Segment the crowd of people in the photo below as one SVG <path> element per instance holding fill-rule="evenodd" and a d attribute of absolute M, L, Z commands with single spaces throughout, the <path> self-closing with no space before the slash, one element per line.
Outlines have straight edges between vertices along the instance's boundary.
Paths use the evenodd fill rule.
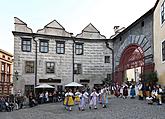
<path fill-rule="evenodd" d="M 158 105 L 161 105 L 162 104 L 162 100 L 164 95 L 164 92 L 160 85 L 156 84 L 152 84 L 152 85 L 148 83 L 144 83 L 140 82 L 138 83 L 132 82 L 128 82 L 130 83 L 124 83 L 121 85 L 116 84 L 113 86 L 112 87 L 113 92 L 114 90 L 114 95 L 117 97 L 121 97 L 125 99 L 125 98 L 130 97 L 132 99 L 134 99 L 136 95 L 137 96 L 139 97 L 139 100 L 144 100 L 145 98 L 148 102 L 148 104 L 154 104 L 152 103 L 157 102 Z"/>
<path fill-rule="evenodd" d="M 24 96 L 19 93 L 15 95 L 6 96 L 0 97 L 0 111 L 13 111 L 14 109 L 16 110 L 28 107 L 33 107 L 39 104 L 47 103 L 51 103 L 60 102 L 63 100 L 64 100 L 64 93 L 63 91 L 59 91 L 55 90 L 53 91 L 44 91 L 40 93 L 35 94 L 33 93 L 35 92 L 31 91 L 26 95 L 24 95 Z"/>
<path fill-rule="evenodd" d="M 22 109 L 24 105 L 25 106 L 28 105 L 27 102 L 27 97 L 26 96 L 10 95 L 11 96 L 0 97 L 0 111 L 9 111 L 7 112 L 12 111 L 15 109 L 18 110 L 18 109 Z"/>
<path fill-rule="evenodd" d="M 28 95 L 24 96 L 20 95 L 20 94 L 8 96 L 9 97 L 0 97 L 0 111 L 13 111 L 13 109 L 17 109 L 15 110 L 21 109 L 25 107 L 31 107 L 35 106 L 39 104 L 48 103 L 62 102 L 63 101 L 64 106 L 66 110 L 70 111 L 72 110 L 72 106 L 76 106 L 78 110 L 83 111 L 87 108 L 92 109 L 97 109 L 97 104 L 101 104 L 104 109 L 108 106 L 108 97 L 111 95 L 115 95 L 116 97 L 120 97 L 124 99 L 128 98 L 129 96 L 132 100 L 133 99 L 137 96 L 139 100 L 145 100 L 149 103 L 147 104 L 152 104 L 155 102 L 159 105 L 161 105 L 163 101 L 165 101 L 163 97 L 165 97 L 164 91 L 161 87 L 161 86 L 156 84 L 152 85 L 147 83 L 138 82 L 140 83 L 131 82 L 127 82 L 120 85 L 116 83 L 110 86 L 104 86 L 94 87 L 91 91 L 89 88 L 79 89 L 75 90 L 75 88 L 66 89 L 63 91 L 55 91 L 57 90 L 51 91 L 45 91 L 35 94 L 33 93 L 35 92 L 29 92 Z"/>

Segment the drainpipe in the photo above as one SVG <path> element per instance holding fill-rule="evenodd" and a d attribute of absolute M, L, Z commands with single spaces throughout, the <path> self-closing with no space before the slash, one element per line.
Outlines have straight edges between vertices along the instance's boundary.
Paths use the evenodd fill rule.
<path fill-rule="evenodd" d="M 112 79 L 113 83 L 115 78 L 114 77 L 114 51 L 109 45 L 107 41 L 104 43 L 106 43 L 106 47 L 110 50 L 111 50 L 112 54 L 112 77 L 113 81 Z"/>
<path fill-rule="evenodd" d="M 32 38 L 35 43 L 35 88 L 37 85 L 37 41 L 35 40 L 35 36 L 33 34 Z"/>
<path fill-rule="evenodd" d="M 70 33 L 71 37 L 73 41 L 72 48 L 72 71 L 73 69 L 72 74 L 72 82 L 74 82 L 74 48 L 75 40 L 73 36 L 73 33 Z"/>

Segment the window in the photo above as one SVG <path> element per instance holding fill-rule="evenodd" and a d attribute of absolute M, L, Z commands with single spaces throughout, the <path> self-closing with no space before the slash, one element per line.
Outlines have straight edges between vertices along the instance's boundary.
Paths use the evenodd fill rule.
<path fill-rule="evenodd" d="M 29 96 L 30 92 L 34 92 L 34 85 L 25 85 L 25 95 L 28 96 Z"/>
<path fill-rule="evenodd" d="M 59 54 L 64 54 L 65 52 L 65 42 L 63 41 L 57 41 L 56 44 L 56 53 Z"/>
<path fill-rule="evenodd" d="M 6 78 L 6 82 L 10 82 L 10 74 L 5 75 L 8 76 Z"/>
<path fill-rule="evenodd" d="M 165 20 L 165 2 L 164 0 L 161 6 L 161 24 L 163 24 Z"/>
<path fill-rule="evenodd" d="M 122 41 L 122 37 L 120 36 L 119 40 Z"/>
<path fill-rule="evenodd" d="M 74 64 L 74 74 L 82 74 L 82 68 L 81 64 Z"/>
<path fill-rule="evenodd" d="M 162 61 L 165 61 L 165 39 L 162 43 Z"/>
<path fill-rule="evenodd" d="M 83 43 L 76 43 L 75 46 L 75 51 L 76 55 L 82 55 L 83 53 Z"/>
<path fill-rule="evenodd" d="M 1 82 L 5 82 L 5 73 L 2 73 L 1 76 Z"/>
<path fill-rule="evenodd" d="M 141 22 L 141 27 L 144 27 L 144 21 Z"/>
<path fill-rule="evenodd" d="M 110 63 L 110 56 L 105 56 L 105 63 Z"/>
<path fill-rule="evenodd" d="M 55 71 L 55 63 L 53 62 L 46 62 L 46 73 L 54 73 Z"/>
<path fill-rule="evenodd" d="M 25 52 L 31 52 L 31 38 L 22 38 L 22 51 Z"/>
<path fill-rule="evenodd" d="M 34 73 L 34 61 L 26 61 L 25 64 L 25 73 Z"/>
<path fill-rule="evenodd" d="M 10 71 L 10 65 L 8 63 L 7 68 L 7 72 L 9 75 Z"/>
<path fill-rule="evenodd" d="M 49 46 L 48 41 L 49 40 L 40 40 L 40 52 L 43 53 L 47 53 L 49 48 L 48 44 Z"/>
<path fill-rule="evenodd" d="M 1 72 L 4 73 L 5 73 L 5 63 L 2 62 L 1 67 Z"/>
<path fill-rule="evenodd" d="M 107 79 L 110 80 L 112 79 L 112 75 L 111 74 L 107 74 Z"/>

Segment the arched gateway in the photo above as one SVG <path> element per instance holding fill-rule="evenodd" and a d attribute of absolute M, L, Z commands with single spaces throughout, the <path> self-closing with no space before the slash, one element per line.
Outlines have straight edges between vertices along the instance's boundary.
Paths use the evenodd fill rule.
<path fill-rule="evenodd" d="M 131 69 L 133 69 L 135 74 L 135 79 L 136 77 L 136 70 L 138 69 L 140 70 L 139 74 L 150 71 L 153 71 L 154 69 L 154 65 L 152 61 L 152 51 L 150 43 L 150 41 L 143 35 L 140 36 L 130 35 L 122 44 L 118 49 L 115 54 L 115 74 L 114 78 L 115 77 L 114 81 L 119 83 L 120 84 L 124 81 L 127 76 L 126 75 L 127 71 Z M 136 82 L 136 79 L 135 80 Z"/>

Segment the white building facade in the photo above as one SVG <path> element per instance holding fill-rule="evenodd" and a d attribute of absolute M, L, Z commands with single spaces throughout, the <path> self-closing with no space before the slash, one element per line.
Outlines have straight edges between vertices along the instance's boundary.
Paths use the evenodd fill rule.
<path fill-rule="evenodd" d="M 102 80 L 110 76 L 112 72 L 112 51 L 108 48 L 106 44 L 107 40 L 91 23 L 83 29 L 81 34 L 77 34 L 74 38 L 70 33 L 65 31 L 64 27 L 55 20 L 46 25 L 43 29 L 38 29 L 37 33 L 33 33 L 32 29 L 27 27 L 27 24 L 22 21 L 18 18 L 15 17 L 15 31 L 13 31 L 14 39 L 14 61 L 13 72 L 18 72 L 18 80 L 14 80 L 14 93 L 20 92 L 24 94 L 31 90 L 33 90 L 35 86 L 43 83 L 47 83 L 54 86 L 59 90 L 63 89 L 65 85 L 73 81 L 86 85 L 90 86 L 91 88 L 95 85 L 102 84 Z M 110 48 L 114 47 L 110 41 L 108 43 Z"/>

